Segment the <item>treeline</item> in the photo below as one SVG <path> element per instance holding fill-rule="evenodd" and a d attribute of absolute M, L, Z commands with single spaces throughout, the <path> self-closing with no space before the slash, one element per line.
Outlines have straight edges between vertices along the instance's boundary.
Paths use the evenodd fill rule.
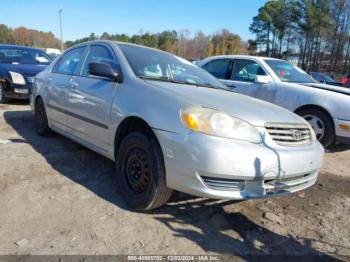
<path fill-rule="evenodd" d="M 266 2 L 264 6 L 260 8 L 258 14 L 253 19 L 250 30 L 256 36 L 255 40 L 250 41 L 250 49 L 255 50 L 257 54 L 288 59 L 296 59 L 299 65 L 305 70 L 318 70 L 341 73 L 348 73 L 350 70 L 350 0 L 271 0 Z"/>
<path fill-rule="evenodd" d="M 183 30 L 178 32 L 169 30 L 158 33 L 141 33 L 130 36 L 125 34 L 110 34 L 106 32 L 99 36 L 93 33 L 86 37 L 73 41 L 66 41 L 64 45 L 66 49 L 78 43 L 100 39 L 127 42 L 143 45 L 160 49 L 166 51 L 174 53 L 182 57 L 190 59 L 196 59 L 214 55 L 229 54 L 247 54 L 249 45 L 248 42 L 242 41 L 239 35 L 233 33 L 226 29 L 224 29 L 208 36 L 200 31 L 192 35 L 189 30 Z M 45 32 L 23 27 L 12 28 L 0 23 L 0 43 L 7 44 L 15 44 L 43 48 L 60 48 L 60 40 L 55 37 L 51 32 Z"/>
<path fill-rule="evenodd" d="M 125 34 L 110 34 L 106 32 L 99 36 L 93 33 L 86 37 L 73 41 L 66 41 L 64 45 L 66 49 L 78 43 L 100 39 L 127 42 L 143 45 L 160 49 L 166 51 L 174 53 L 182 57 L 190 59 L 196 59 L 214 55 L 229 54 L 245 54 L 249 53 L 248 46 L 248 42 L 242 41 L 239 35 L 233 33 L 226 29 L 224 29 L 208 36 L 201 31 L 191 34 L 190 30 L 183 30 L 178 32 L 169 30 L 158 33 L 141 33 L 130 36 Z M 23 27 L 12 28 L 0 23 L 0 43 L 7 44 L 15 44 L 43 48 L 60 48 L 60 40 L 55 37 L 51 32 L 45 32 Z"/>
<path fill-rule="evenodd" d="M 3 24 L 0 24 L 0 43 L 5 44 L 16 44 L 20 45 L 36 47 L 41 48 L 59 48 L 61 42 L 50 32 L 45 32 L 32 29 L 27 29 L 29 28 L 23 27 L 11 28 Z"/>
<path fill-rule="evenodd" d="M 183 30 L 179 32 L 175 31 L 165 31 L 158 33 L 142 33 L 129 36 L 125 34 L 110 34 L 105 32 L 100 37 L 91 32 L 90 36 L 73 41 L 67 41 L 65 46 L 69 47 L 79 43 L 98 39 L 128 42 L 155 48 L 174 53 L 182 57 L 190 59 L 196 59 L 214 55 L 229 54 L 244 54 L 248 53 L 248 43 L 241 40 L 239 36 L 225 29 L 222 30 L 211 35 L 207 35 L 200 31 L 192 35 L 189 30 Z"/>

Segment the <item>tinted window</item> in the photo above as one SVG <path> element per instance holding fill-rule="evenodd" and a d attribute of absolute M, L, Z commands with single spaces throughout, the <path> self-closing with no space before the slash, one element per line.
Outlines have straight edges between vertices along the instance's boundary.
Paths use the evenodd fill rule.
<path fill-rule="evenodd" d="M 226 88 L 223 84 L 207 72 L 190 62 L 182 58 L 176 56 L 172 54 L 154 49 L 138 46 L 126 44 L 118 44 L 134 72 L 137 77 L 144 79 L 159 81 L 174 82 L 178 84 L 184 84 L 213 87 Z"/>
<path fill-rule="evenodd" d="M 70 51 L 63 55 L 56 65 L 54 66 L 53 71 L 55 73 L 66 74 L 73 75 L 77 73 L 78 67 L 82 58 L 85 48 L 86 47 L 79 47 L 81 48 L 76 48 Z"/>
<path fill-rule="evenodd" d="M 265 71 L 262 68 L 259 64 L 253 61 L 249 60 L 235 60 L 231 77 L 231 79 L 236 81 L 253 82 L 255 81 L 257 75 L 266 75 Z"/>
<path fill-rule="evenodd" d="M 0 63 L 19 64 L 37 64 L 48 65 L 52 60 L 46 53 L 41 50 L 37 49 L 21 48 L 15 47 L 11 47 L 7 48 L 0 48 Z"/>
<path fill-rule="evenodd" d="M 83 76 L 89 76 L 89 64 L 92 63 L 102 63 L 110 65 L 113 69 L 116 69 L 117 65 L 116 61 L 112 54 L 112 53 L 107 47 L 99 45 L 94 45 L 90 47 L 90 50 L 83 68 L 82 73 Z"/>
<path fill-rule="evenodd" d="M 225 79 L 230 65 L 231 61 L 230 59 L 217 59 L 219 60 L 214 60 L 210 62 L 203 66 L 203 68 L 214 76 L 220 79 Z"/>
<path fill-rule="evenodd" d="M 310 76 L 301 69 L 286 61 L 281 60 L 277 60 L 267 59 L 265 61 L 272 69 L 279 78 L 281 81 L 285 82 L 306 83 L 315 83 L 316 81 Z"/>

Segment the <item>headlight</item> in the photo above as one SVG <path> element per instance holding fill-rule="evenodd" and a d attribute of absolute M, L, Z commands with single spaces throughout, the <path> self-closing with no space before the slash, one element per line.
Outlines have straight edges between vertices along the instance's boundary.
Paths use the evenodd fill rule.
<path fill-rule="evenodd" d="M 10 75 L 11 75 L 12 81 L 15 84 L 22 85 L 26 85 L 24 84 L 26 83 L 24 78 L 22 74 L 15 72 L 9 71 Z"/>
<path fill-rule="evenodd" d="M 216 136 L 240 140 L 248 141 L 254 143 L 261 143 L 262 139 L 260 134 L 258 130 L 253 126 L 247 122 L 237 118 L 232 117 L 227 114 L 223 112 L 207 108 L 194 107 L 192 108 L 188 108 L 181 111 L 181 116 L 182 120 L 186 127 L 187 127 L 194 131 Z"/>

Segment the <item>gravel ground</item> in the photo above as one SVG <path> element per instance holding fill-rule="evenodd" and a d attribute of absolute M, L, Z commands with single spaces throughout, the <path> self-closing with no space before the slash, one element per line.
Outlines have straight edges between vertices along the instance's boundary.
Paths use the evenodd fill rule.
<path fill-rule="evenodd" d="M 350 260 L 350 147 L 334 146 L 326 155 L 325 165 L 315 186 L 302 192 L 272 199 L 236 202 L 232 201 L 220 201 L 189 197 L 181 195 L 175 197 L 167 206 L 151 212 L 137 213 L 129 210 L 116 190 L 113 163 L 89 150 L 60 136 L 45 138 L 37 136 L 34 130 L 33 119 L 28 105 L 20 103 L 9 105 L 0 105 L 0 255 L 17 254 L 77 254 L 81 255 L 98 254 L 223 254 L 239 256 L 268 254 L 291 255 L 317 255 L 326 260 Z"/>

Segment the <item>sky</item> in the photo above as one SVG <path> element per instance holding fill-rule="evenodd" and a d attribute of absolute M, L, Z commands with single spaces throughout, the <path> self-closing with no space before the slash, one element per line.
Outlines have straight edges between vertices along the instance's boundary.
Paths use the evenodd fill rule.
<path fill-rule="evenodd" d="M 243 40 L 253 38 L 249 31 L 249 26 L 260 7 L 264 4 L 267 0 L 0 0 L 0 24 L 5 24 L 11 27 L 26 26 L 24 27 L 45 31 L 50 31 L 59 37 L 59 19 L 58 10 L 62 8 L 63 32 L 64 41 L 77 39 L 88 36 L 92 32 L 100 36 L 104 31 L 110 34 L 123 33 L 129 35 L 148 32 L 153 33 L 168 30 L 174 30 L 178 31 L 188 29 L 193 33 L 201 30 L 208 35 L 225 28 L 240 35 Z"/>

